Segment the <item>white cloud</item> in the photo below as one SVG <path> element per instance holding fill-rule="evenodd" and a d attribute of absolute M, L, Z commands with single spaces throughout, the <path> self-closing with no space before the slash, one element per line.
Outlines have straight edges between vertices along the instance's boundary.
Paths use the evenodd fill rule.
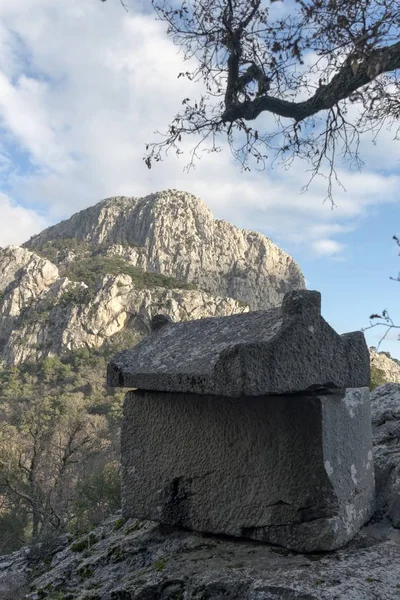
<path fill-rule="evenodd" d="M 313 242 L 312 246 L 316 253 L 321 256 L 330 256 L 340 254 L 343 250 L 345 246 L 337 241 L 329 239 L 320 239 Z"/>
<path fill-rule="evenodd" d="M 309 247 L 311 251 L 326 256 L 339 256 L 345 245 L 336 238 L 345 236 L 358 226 L 371 207 L 395 200 L 400 178 L 367 170 L 361 174 L 339 171 L 340 178 L 348 191 L 344 193 L 339 187 L 335 192 L 336 209 L 332 212 L 328 203 L 322 204 L 326 194 L 326 180 L 317 177 L 307 193 L 300 195 L 300 189 L 308 180 L 305 163 L 298 161 L 288 171 L 277 169 L 260 172 L 242 173 L 227 148 L 221 154 L 206 155 L 189 175 L 181 171 L 188 158 L 171 156 L 148 171 L 142 160 L 146 142 L 155 141 L 154 130 L 163 130 L 180 107 L 182 98 L 195 96 L 200 87 L 176 78 L 179 72 L 188 69 L 177 49 L 166 36 L 164 24 L 154 20 L 154 13 L 138 14 L 138 4 L 128 2 L 130 10 L 127 14 L 117 1 L 81 0 L 77 3 L 48 0 L 1 0 L 0 9 L 0 121 L 5 133 L 15 146 L 28 154 L 33 169 L 9 168 L 8 189 L 11 195 L 33 209 L 37 205 L 47 208 L 49 221 L 59 220 L 105 197 L 122 194 L 139 196 L 167 188 L 185 189 L 202 197 L 218 217 L 227 219 L 242 227 L 258 229 L 282 243 L 288 241 Z M 371 163 L 384 164 L 382 152 L 370 143 L 365 146 Z M 394 145 L 385 137 L 386 152 L 395 155 Z M 7 161 L 7 153 L 0 152 Z"/>
<path fill-rule="evenodd" d="M 68 154 L 57 139 L 57 131 L 51 122 L 51 117 L 46 110 L 46 97 L 49 93 L 49 84 L 21 75 L 14 87 L 5 76 L 0 73 L 0 108 L 1 120 L 4 126 L 12 135 L 16 143 L 30 154 L 32 162 L 40 167 L 55 168 L 66 172 L 71 164 Z"/>
<path fill-rule="evenodd" d="M 7 195 L 0 192 L 0 212 L 1 216 L 0 223 L 0 248 L 12 244 L 21 244 L 31 236 L 41 231 L 48 224 L 44 218 L 39 216 L 33 211 L 24 208 L 20 206 L 15 206 Z"/>

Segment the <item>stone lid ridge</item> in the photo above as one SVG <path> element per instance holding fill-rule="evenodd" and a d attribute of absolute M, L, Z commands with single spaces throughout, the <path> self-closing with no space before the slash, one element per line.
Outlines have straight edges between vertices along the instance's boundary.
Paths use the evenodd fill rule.
<path fill-rule="evenodd" d="M 108 366 L 108 385 L 118 387 L 131 387 L 149 390 L 221 395 L 236 397 L 296 393 L 318 387 L 343 388 L 368 386 L 370 376 L 369 353 L 362 331 L 338 335 L 321 316 L 321 295 L 318 291 L 296 290 L 286 294 L 280 307 L 229 316 L 173 323 L 167 315 L 156 315 L 151 322 L 151 333 L 136 346 L 113 357 Z"/>

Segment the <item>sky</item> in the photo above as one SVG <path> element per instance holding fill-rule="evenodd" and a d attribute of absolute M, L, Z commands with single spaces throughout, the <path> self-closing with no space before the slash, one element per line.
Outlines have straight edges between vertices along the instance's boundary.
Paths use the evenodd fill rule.
<path fill-rule="evenodd" d="M 216 218 L 224 219 L 242 228 L 260 231 L 295 258 L 305 275 L 307 287 L 321 291 L 323 316 L 340 333 L 368 327 L 370 314 L 388 310 L 395 323 L 400 324 L 400 282 L 390 280 L 400 272 L 399 250 L 391 236 L 400 234 L 400 142 L 393 140 L 394 132 L 383 130 L 375 145 L 370 137 L 362 137 L 361 152 L 365 165 L 360 173 L 340 166 L 338 175 L 346 190 L 334 188 L 335 208 L 326 201 L 326 181 L 318 177 L 304 194 L 300 190 L 310 177 L 305 163 L 294 163 L 289 170 L 269 166 L 265 171 L 243 172 L 222 140 L 222 153 L 204 156 L 190 173 L 184 171 L 185 159 L 171 155 L 148 171 L 142 160 L 146 143 L 156 140 L 155 131 L 163 131 L 181 106 L 182 99 L 200 93 L 200 86 L 176 77 L 187 66 L 166 33 L 164 24 L 156 20 L 147 0 L 126 0 L 127 13 L 118 1 L 80 0 L 65 2 L 50 0 L 0 0 L 0 246 L 20 244 L 39 231 L 104 198 L 117 195 L 142 196 L 165 189 L 181 189 L 201 197 L 208 205 Z M 399 330 L 393 329 L 379 348 L 400 359 Z M 377 327 L 365 332 L 368 344 L 377 346 L 385 330 Z"/>

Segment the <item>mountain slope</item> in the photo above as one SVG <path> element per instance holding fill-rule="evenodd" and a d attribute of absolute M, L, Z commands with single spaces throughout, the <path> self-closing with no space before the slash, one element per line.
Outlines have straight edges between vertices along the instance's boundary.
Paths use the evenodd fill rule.
<path fill-rule="evenodd" d="M 130 340 L 139 338 L 148 331 L 148 324 L 154 314 L 165 313 L 175 320 L 229 315 L 247 310 L 269 307 L 280 303 L 286 290 L 304 288 L 304 280 L 299 268 L 293 259 L 261 234 L 242 230 L 222 221 L 214 220 L 210 211 L 202 201 L 185 192 L 165 191 L 141 199 L 121 197 L 107 199 L 34 236 L 22 247 L 12 246 L 0 250 L 0 362 L 11 365 L 67 353 L 83 347 L 98 348 L 111 336 L 126 331 Z"/>
<path fill-rule="evenodd" d="M 392 358 L 389 353 L 385 352 L 377 352 L 375 348 L 371 346 L 370 353 L 371 367 L 381 371 L 382 377 L 383 382 L 387 383 L 391 382 L 396 383 L 400 383 L 400 361 Z"/>
<path fill-rule="evenodd" d="M 119 255 L 146 271 L 153 271 L 187 282 L 192 282 L 202 289 L 214 295 L 232 297 L 248 304 L 252 310 L 278 305 L 288 290 L 305 288 L 303 275 L 293 258 L 260 233 L 239 229 L 225 221 L 215 220 L 205 203 L 191 194 L 175 190 L 167 190 L 141 198 L 116 197 L 107 199 L 74 215 L 69 219 L 47 229 L 30 239 L 24 246 L 32 250 L 42 250 L 50 241 L 72 238 L 92 245 L 108 247 L 108 253 Z"/>
<path fill-rule="evenodd" d="M 0 251 L 0 293 L 2 298 L 0 304 L 0 357 L 7 365 L 20 364 L 28 360 L 39 360 L 51 355 L 61 355 L 83 347 L 94 348 L 100 347 L 108 338 L 122 331 L 130 333 L 130 342 L 134 333 L 137 341 L 148 331 L 148 324 L 154 315 L 161 312 L 176 320 L 200 318 L 207 316 L 222 316 L 245 311 L 249 308 L 233 298 L 216 297 L 169 278 L 134 270 L 122 259 L 115 260 L 100 256 L 86 259 L 78 258 L 67 265 L 56 265 L 30 251 L 17 247 L 9 247 Z"/>

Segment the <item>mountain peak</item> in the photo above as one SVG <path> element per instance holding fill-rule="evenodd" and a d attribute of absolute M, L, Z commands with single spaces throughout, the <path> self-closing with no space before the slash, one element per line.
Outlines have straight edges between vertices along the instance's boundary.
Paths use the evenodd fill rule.
<path fill-rule="evenodd" d="M 224 221 L 216 220 L 205 203 L 191 194 L 176 190 L 165 190 L 142 198 L 119 196 L 108 198 L 31 238 L 23 247 L 0 249 L 0 361 L 15 365 L 30 360 L 40 360 L 52 354 L 63 354 L 82 348 L 100 347 L 116 334 L 131 345 L 148 331 L 152 317 L 161 311 L 176 321 L 228 315 L 279 305 L 286 291 L 305 288 L 301 271 L 293 259 L 262 234 L 240 229 Z"/>
<path fill-rule="evenodd" d="M 41 233 L 31 238 L 24 246 L 32 250 L 41 250 L 45 245 L 61 239 L 73 239 L 96 247 L 101 246 L 114 247 L 114 251 L 133 264 L 147 271 L 155 272 L 195 284 L 213 294 L 235 298 L 246 303 L 253 309 L 266 308 L 280 304 L 285 292 L 305 287 L 303 275 L 293 258 L 260 233 L 240 229 L 224 221 L 215 220 L 209 208 L 202 200 L 187 192 L 176 190 L 163 190 L 141 198 L 121 196 L 107 198 L 95 205 L 77 213 L 67 220 L 46 229 Z"/>

